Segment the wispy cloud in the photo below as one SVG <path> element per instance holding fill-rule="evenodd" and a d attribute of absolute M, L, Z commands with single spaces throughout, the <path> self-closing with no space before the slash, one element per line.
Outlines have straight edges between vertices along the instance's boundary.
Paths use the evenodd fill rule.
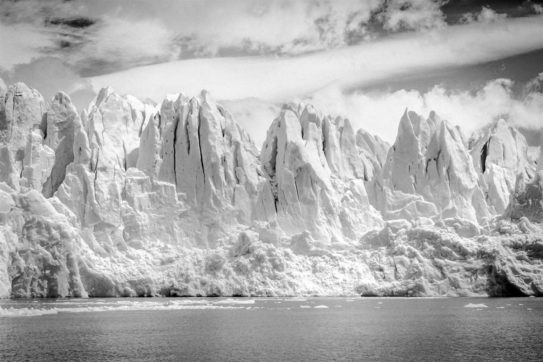
<path fill-rule="evenodd" d="M 222 54 L 229 49 L 241 49 L 246 52 L 264 54 L 270 53 L 287 54 L 298 54 L 348 45 L 373 38 L 383 31 L 417 30 L 433 28 L 444 24 L 443 20 L 444 16 L 440 9 L 441 1 L 433 0 L 404 0 L 400 1 L 370 0 L 301 0 L 297 1 L 269 0 L 229 1 L 227 7 L 221 6 L 225 2 L 216 0 L 199 0 L 201 1 L 178 2 L 168 4 L 179 10 L 180 18 L 174 29 L 180 36 L 180 40 L 188 39 L 213 55 Z"/>
<path fill-rule="evenodd" d="M 144 17 L 136 19 L 124 17 L 115 13 L 96 13 L 87 8 L 97 4 L 76 1 L 70 2 L 52 0 L 48 1 L 24 0 L 16 2 L 6 1 L 0 2 L 0 27 L 1 33 L 0 42 L 2 53 L 0 60 L 0 68 L 9 69 L 15 65 L 29 63 L 35 58 L 44 57 L 57 57 L 72 68 L 83 74 L 93 74 L 124 69 L 138 65 L 167 61 L 178 56 L 181 49 L 175 45 L 175 34 L 158 18 Z"/>
<path fill-rule="evenodd" d="M 176 34 L 178 41 L 188 54 L 192 52 L 201 55 L 221 55 L 234 51 L 256 54 L 300 54 L 311 51 L 327 49 L 352 44 L 375 36 L 382 31 L 418 30 L 432 28 L 443 23 L 444 16 L 440 8 L 442 0 L 301 0 L 294 1 L 282 0 L 194 0 L 181 1 L 167 0 L 152 3 L 152 7 L 140 1 L 113 0 L 110 7 L 119 6 L 124 10 L 131 9 L 126 16 L 141 19 L 158 14 L 172 32 Z"/>
<path fill-rule="evenodd" d="M 424 30 L 437 28 L 446 26 L 445 16 L 440 7 L 448 1 L 444 0 L 436 0 L 434 1 L 420 0 L 405 1 L 401 0 L 392 0 L 386 3 L 386 9 L 378 16 L 383 20 L 384 28 L 395 31 L 407 29 L 412 30 Z"/>
<path fill-rule="evenodd" d="M 21 0 L 16 2 L 6 1 L 0 3 L 0 21 L 4 27 L 15 27 L 22 24 L 38 32 L 48 46 L 33 51 L 61 57 L 71 66 L 87 74 L 101 74 L 138 65 L 160 62 L 172 58 L 186 58 L 234 55 L 260 55 L 291 56 L 352 45 L 390 33 L 409 30 L 424 30 L 444 26 L 444 15 L 440 8 L 443 0 L 301 0 L 297 1 L 279 0 L 188 0 L 184 1 L 168 0 L 157 1 L 125 0 L 64 1 L 58 0 Z M 5 67 L 30 61 L 29 55 L 14 53 L 11 61 L 0 65 Z M 23 37 L 21 46 L 31 46 L 34 39 L 27 42 Z"/>
<path fill-rule="evenodd" d="M 83 78 L 72 69 L 57 58 L 51 57 L 41 57 L 24 64 L 19 64 L 15 66 L 9 71 L 0 72 L 0 76 L 9 84 L 21 81 L 39 90 L 46 100 L 51 99 L 58 91 L 62 91 L 70 95 L 74 103 L 79 109 L 83 109 L 96 94 L 89 81 Z"/>
<path fill-rule="evenodd" d="M 403 75 L 412 75 L 432 69 L 481 63 L 531 51 L 543 47 L 543 38 L 532 36 L 543 32 L 543 15 L 528 18 L 511 19 L 490 23 L 477 23 L 449 27 L 424 33 L 406 33 L 359 45 L 302 56 L 285 58 L 263 57 L 253 57 L 194 59 L 136 68 L 126 71 L 90 78 L 95 87 L 111 85 L 122 92 L 144 97 L 149 96 L 159 101 L 166 94 L 181 91 L 196 95 L 203 87 L 209 90 L 219 99 L 236 99 L 254 97 L 270 100 L 288 100 L 294 97 L 311 93 L 333 84 L 343 89 L 380 82 Z"/>
<path fill-rule="evenodd" d="M 483 6 L 480 12 L 476 13 L 467 13 L 462 16 L 461 22 L 465 23 L 480 22 L 485 23 L 497 21 L 507 18 L 507 14 L 503 13 L 499 13 L 487 6 Z"/>
<path fill-rule="evenodd" d="M 400 119 L 406 108 L 428 117 L 430 111 L 436 111 L 440 117 L 461 128 L 467 137 L 483 127 L 499 119 L 504 119 L 512 125 L 529 130 L 535 136 L 533 145 L 537 145 L 539 132 L 543 131 L 542 115 L 543 111 L 543 95 L 540 85 L 542 76 L 533 81 L 540 86 L 531 88 L 529 93 L 517 97 L 512 90 L 514 83 L 507 79 L 497 79 L 489 82 L 481 88 L 471 91 L 463 91 L 447 89 L 441 86 L 436 86 L 426 92 L 411 90 L 368 92 L 359 91 L 347 94 L 336 87 L 329 87 L 297 101 L 312 104 L 326 114 L 348 118 L 356 129 L 363 129 L 382 138 L 392 144 L 395 140 Z M 250 98 L 242 100 L 222 102 L 224 106 L 232 113 L 234 117 L 251 135 L 258 146 L 262 145 L 266 136 L 267 127 L 279 112 L 280 105 Z"/>
<path fill-rule="evenodd" d="M 437 86 L 427 92 L 420 92 L 412 90 L 401 90 L 393 92 L 365 93 L 358 92 L 347 95 L 335 88 L 324 90 L 306 99 L 321 109 L 349 118 L 356 128 L 362 128 L 372 133 L 377 134 L 388 141 L 393 142 L 396 136 L 399 120 L 406 108 L 413 110 L 426 116 L 430 111 L 434 110 L 443 118 L 455 125 L 460 126 L 467 136 L 481 127 L 501 118 L 505 119 L 514 125 L 530 129 L 541 129 L 543 125 L 542 121 L 543 107 L 543 93 L 530 93 L 527 97 L 519 98 L 514 96 L 512 90 L 513 82 L 506 79 L 498 79 L 489 82 L 482 88 L 476 91 L 460 91 L 450 90 Z"/>
<path fill-rule="evenodd" d="M 278 116 L 282 105 L 278 103 L 267 102 L 256 98 L 246 98 L 246 99 L 230 101 L 222 101 L 221 103 L 232 115 L 236 122 L 242 126 L 251 136 L 257 146 L 259 147 L 264 143 L 268 126 L 270 125 L 272 120 Z"/>
<path fill-rule="evenodd" d="M 174 35 L 160 20 L 149 20 L 131 21 L 124 19 L 112 17 L 104 17 L 95 27 L 87 32 L 85 42 L 74 51 L 66 51 L 68 64 L 72 64 L 84 74 L 93 73 L 97 71 L 104 72 L 145 64 L 169 61 L 177 58 L 180 49 L 173 44 Z"/>
<path fill-rule="evenodd" d="M 225 6 L 225 0 L 166 0 L 155 2 L 139 0 L 51 1 L 21 0 L 0 3 L 0 67 L 10 70 L 8 80 L 26 79 L 49 95 L 58 87 L 83 96 L 81 103 L 92 94 L 88 81 L 96 89 L 109 84 L 121 92 L 159 101 L 168 93 L 182 92 L 195 95 L 204 87 L 220 100 L 237 100 L 228 104 L 229 108 L 253 134 L 259 143 L 278 102 L 309 99 L 328 112 L 347 115 L 357 125 L 391 140 L 395 134 L 395 126 L 406 105 L 422 113 L 435 109 L 452 122 L 470 129 L 501 115 L 528 127 L 536 127 L 542 110 L 541 96 L 535 93 L 519 101 L 511 95 L 511 82 L 495 81 L 476 92 L 450 91 L 438 86 L 427 92 L 405 90 L 383 93 L 359 93 L 351 90 L 377 83 L 383 84 L 401 77 L 416 77 L 431 70 L 448 69 L 493 61 L 543 48 L 543 38 L 534 35 L 543 33 L 543 16 L 508 18 L 489 7 L 468 9 L 462 25 L 447 25 L 443 8 L 444 0 L 299 0 L 229 0 Z M 531 12 L 539 11 L 537 5 L 530 3 Z M 82 80 L 80 74 L 90 75 Z"/>
<path fill-rule="evenodd" d="M 8 69 L 18 64 L 28 62 L 32 59 L 43 55 L 44 48 L 54 45 L 54 41 L 48 34 L 41 32 L 34 27 L 28 24 L 23 24 L 5 25 L 0 22 L 0 68 Z"/>

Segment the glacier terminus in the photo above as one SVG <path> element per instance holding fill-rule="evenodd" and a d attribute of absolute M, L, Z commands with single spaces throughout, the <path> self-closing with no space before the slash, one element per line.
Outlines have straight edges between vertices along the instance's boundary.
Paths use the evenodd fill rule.
<path fill-rule="evenodd" d="M 258 149 L 247 132 L 238 125 L 229 112 L 203 91 L 197 96 L 171 95 L 155 106 L 104 87 L 86 109 L 78 112 L 65 92 L 45 101 L 38 91 L 20 83 L 0 88 L 0 297 L 239 296 L 543 296 L 543 146 L 539 160 L 530 154 L 523 134 L 502 119 L 468 136 L 432 111 L 427 117 L 408 110 L 402 115 L 395 142 L 391 145 L 363 130 L 354 130 L 349 120 L 324 113 L 309 104 L 285 104 L 270 125 L 262 149 Z"/>

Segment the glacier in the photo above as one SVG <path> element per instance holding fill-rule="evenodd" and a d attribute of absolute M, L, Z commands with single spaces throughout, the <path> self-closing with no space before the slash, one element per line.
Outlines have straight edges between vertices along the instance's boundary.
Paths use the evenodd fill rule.
<path fill-rule="evenodd" d="M 158 106 L 103 88 L 85 110 L 78 112 L 67 95 L 61 92 L 48 101 L 23 83 L 0 85 L 0 298 L 152 296 L 409 296 L 543 296 L 543 144 L 538 161 L 531 156 L 523 134 L 501 119 L 468 137 L 433 111 L 427 118 L 407 109 L 401 118 L 393 146 L 363 130 L 354 130 L 349 120 L 326 114 L 309 104 L 285 104 L 271 124 L 262 148 L 258 150 L 248 133 L 239 126 L 228 111 L 204 91 L 192 98 L 180 93 L 167 96 Z"/>

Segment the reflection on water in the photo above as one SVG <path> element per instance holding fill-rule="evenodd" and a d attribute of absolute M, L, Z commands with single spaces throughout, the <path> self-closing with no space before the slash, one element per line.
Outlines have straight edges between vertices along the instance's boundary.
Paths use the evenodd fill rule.
<path fill-rule="evenodd" d="M 0 301 L 0 360 L 100 360 L 200 360 L 204 361 L 349 360 L 505 360 L 542 360 L 543 301 L 535 298 L 521 299 L 458 298 L 454 299 L 338 298 L 320 298 L 214 299 L 200 298 L 164 299 L 100 299 L 86 300 Z"/>

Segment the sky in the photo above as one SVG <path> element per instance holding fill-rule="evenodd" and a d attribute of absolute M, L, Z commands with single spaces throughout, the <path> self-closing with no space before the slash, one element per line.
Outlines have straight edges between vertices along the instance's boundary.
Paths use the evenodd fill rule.
<path fill-rule="evenodd" d="M 159 102 L 168 94 L 182 92 L 190 97 L 205 88 L 232 113 L 260 145 L 263 141 L 268 127 L 284 102 L 311 102 L 324 113 L 348 117 L 356 128 L 363 128 L 393 143 L 399 120 L 406 107 L 426 115 L 432 109 L 452 123 L 461 126 L 467 135 L 501 117 L 522 129 L 534 147 L 542 142 L 543 108 L 543 1 L 389 0 L 106 0 L 0 0 L 0 76 L 7 84 L 22 81 L 37 89 L 49 100 L 59 89 L 67 92 L 79 108 L 84 108 L 102 86 L 111 86 L 120 93 L 134 95 L 143 100 Z"/>

